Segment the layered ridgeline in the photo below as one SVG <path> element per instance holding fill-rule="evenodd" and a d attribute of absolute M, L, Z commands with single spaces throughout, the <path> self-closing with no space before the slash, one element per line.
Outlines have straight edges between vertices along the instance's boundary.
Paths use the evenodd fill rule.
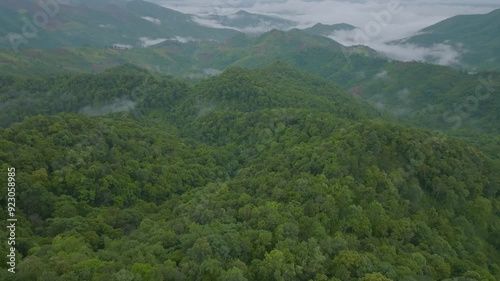
<path fill-rule="evenodd" d="M 201 20 L 207 20 L 212 23 L 214 22 L 223 27 L 232 28 L 247 33 L 260 33 L 268 31 L 272 29 L 287 30 L 295 27 L 298 23 L 291 20 L 284 19 L 276 16 L 270 16 L 252 13 L 242 10 L 235 13 L 226 15 L 212 14 L 200 17 Z"/>
<path fill-rule="evenodd" d="M 49 50 L 24 50 L 17 54 L 11 51 L 1 53 L 3 61 L 1 65 L 6 72 L 19 74 L 30 73 L 38 75 L 49 72 L 58 73 L 74 70 L 89 72 L 100 72 L 113 66 L 129 63 L 141 66 L 153 73 L 165 73 L 193 79 L 216 75 L 226 68 L 234 66 L 253 68 L 265 65 L 272 61 L 280 60 L 298 68 L 320 76 L 336 83 L 344 89 L 362 97 L 378 107 L 385 108 L 402 121 L 424 127 L 443 130 L 460 129 L 469 129 L 487 133 L 498 132 L 498 105 L 500 101 L 493 94 L 500 84 L 499 77 L 497 73 L 485 73 L 469 74 L 445 67 L 422 63 L 389 61 L 376 55 L 373 50 L 363 47 L 347 48 L 328 38 L 309 34 L 307 31 L 291 30 L 287 32 L 274 30 L 259 36 L 237 35 L 223 43 L 207 42 L 164 42 L 153 47 L 127 50 L 78 48 L 69 48 Z"/>
<path fill-rule="evenodd" d="M 97 75 L 73 74 L 43 79 L 2 77 L 1 103 L 31 116 L 24 119 L 7 118 L 3 109 L 0 133 L 0 165 L 4 170 L 12 165 L 17 171 L 17 262 L 15 275 L 9 274 L 3 261 L 0 279 L 5 280 L 374 280 L 496 280 L 500 277 L 499 164 L 470 143 L 380 121 L 381 114 L 366 103 L 327 81 L 279 63 L 255 70 L 233 68 L 216 77 L 193 84 L 124 67 Z M 2 195 L 0 206 L 6 206 L 6 195 Z M 1 210 L 0 219 L 5 220 L 6 210 Z"/>
<path fill-rule="evenodd" d="M 399 44 L 412 44 L 425 47 L 432 47 L 440 44 L 448 45 L 460 53 L 458 66 L 463 68 L 485 70 L 500 70 L 500 58 L 497 50 L 500 48 L 500 36 L 498 32 L 500 29 L 500 8 L 487 14 L 481 15 L 461 15 L 450 18 L 436 24 L 423 29 L 417 35 L 392 43 Z M 432 57 L 428 59 L 432 62 Z"/>
<path fill-rule="evenodd" d="M 130 48 L 143 47 L 167 40 L 224 40 L 239 33 L 233 29 L 213 28 L 203 26 L 196 22 L 193 15 L 184 14 L 152 3 L 139 0 L 128 1 L 124 0 L 114 1 L 110 0 L 102 1 L 92 0 L 74 1 L 70 0 L 64 1 L 7 0 L 0 3 L 0 12 L 2 24 L 0 28 L 1 35 L 0 48 L 26 49 L 74 47 L 115 48 L 125 49 Z"/>
<path fill-rule="evenodd" d="M 0 81 L 0 90 L 2 94 L 2 112 L 0 116 L 0 126 L 7 127 L 27 116 L 42 115 L 52 115 L 60 113 L 80 113 L 91 116 L 123 112 L 132 112 L 135 117 L 148 116 L 165 120 L 182 127 L 188 120 L 215 110 L 223 110 L 252 111 L 275 108 L 308 108 L 326 112 L 335 112 L 339 117 L 356 119 L 382 116 L 382 114 L 367 103 L 342 90 L 332 82 L 296 69 L 281 62 L 277 62 L 268 66 L 254 70 L 233 67 L 220 75 L 200 82 L 193 85 L 171 77 L 154 75 L 143 69 L 128 65 L 116 68 L 97 75 L 72 73 L 64 75 L 34 78 L 30 77 L 3 76 Z"/>
<path fill-rule="evenodd" d="M 378 68 L 386 64 L 387 60 L 381 57 L 373 50 L 362 46 L 346 47 L 331 39 L 313 34 L 318 31 L 314 28 L 306 30 L 295 29 L 288 31 L 273 30 L 260 35 L 252 35 L 238 34 L 221 43 L 211 41 L 169 40 L 147 48 L 135 48 L 123 50 L 116 49 L 74 48 L 69 47 L 50 49 L 28 49 L 15 52 L 9 49 L 0 50 L 0 72 L 20 74 L 63 73 L 67 71 L 98 72 L 127 63 L 134 64 L 150 70 L 187 78 L 198 78 L 213 75 L 231 66 L 254 67 L 263 66 L 277 60 L 282 60 L 300 68 L 333 80 L 341 85 L 355 84 L 363 78 L 360 71 L 365 71 L 368 75 L 375 74 Z"/>

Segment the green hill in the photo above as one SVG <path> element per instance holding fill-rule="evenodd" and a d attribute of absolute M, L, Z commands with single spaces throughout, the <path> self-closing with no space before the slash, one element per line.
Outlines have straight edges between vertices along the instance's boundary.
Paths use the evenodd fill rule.
<path fill-rule="evenodd" d="M 356 84 L 359 79 L 359 71 L 365 71 L 373 74 L 377 72 L 377 68 L 386 63 L 385 59 L 379 58 L 375 51 L 362 46 L 352 47 L 345 47 L 327 37 L 312 35 L 300 30 L 295 29 L 287 32 L 274 30 L 258 36 L 253 36 L 241 34 L 232 37 L 221 44 L 216 42 L 185 42 L 167 41 L 149 48 L 137 48 L 128 50 L 85 48 L 30 49 L 21 50 L 18 54 L 11 50 L 0 51 L 0 72 L 25 74 L 34 73 L 63 73 L 69 71 L 99 72 L 112 67 L 125 63 L 135 64 L 148 69 L 158 69 L 173 75 L 187 77 L 207 76 L 206 72 L 212 70 L 220 71 L 232 66 L 248 67 L 252 68 L 266 65 L 273 61 L 281 60 L 300 68 L 333 80 L 341 85 Z"/>
<path fill-rule="evenodd" d="M 141 0 L 125 1 L 96 1 L 38 2 L 29 0 L 15 1 L 8 0 L 0 2 L 2 39 L 0 43 L 0 47 L 20 49 L 25 48 L 43 48 L 81 47 L 88 46 L 98 48 L 108 47 L 125 48 L 135 48 L 150 44 L 150 40 L 162 40 L 178 38 L 192 38 L 192 40 L 224 40 L 239 33 L 229 29 L 217 29 L 202 26 L 193 21 L 192 16 L 188 15 L 147 2 Z M 41 18 L 45 18 L 47 22 L 39 22 Z M 53 5 L 46 6 L 42 3 L 49 3 Z M 39 18 L 34 16 L 39 14 Z"/>
<path fill-rule="evenodd" d="M 344 23 L 340 24 L 327 25 L 319 23 L 308 28 L 302 29 L 305 31 L 311 34 L 317 35 L 328 36 L 332 35 L 335 31 L 346 30 L 346 31 L 350 31 L 356 28 L 354 26 L 347 24 Z"/>
<path fill-rule="evenodd" d="M 10 111 L 0 110 L 4 126 L 0 130 L 0 168 L 15 167 L 17 235 L 16 240 L 16 275 L 9 274 L 5 255 L 0 266 L 0 280 L 362 280 L 497 280 L 500 276 L 499 163 L 468 142 L 382 121 L 378 112 L 326 80 L 279 63 L 253 70 L 232 68 L 218 76 L 192 84 L 169 77 L 156 76 L 137 68 L 122 67 L 98 74 L 69 73 L 63 76 L 28 78 L 4 75 L 0 81 L 0 98 Z M 0 219 L 7 220 L 7 193 L 2 193 Z M 8 253 L 7 243 L 1 243 L 2 252 Z M 0 235 L 7 238 L 7 228 L 1 228 Z"/>
<path fill-rule="evenodd" d="M 461 58 L 461 62 L 465 68 L 476 70 L 500 70 L 500 59 L 497 51 L 500 47 L 500 36 L 498 32 L 500 28 L 500 8 L 487 14 L 481 15 L 462 15 L 453 17 L 421 30 L 419 34 L 401 41 L 398 43 L 409 43 L 428 47 L 437 44 L 447 44 L 461 49 L 462 54 Z"/>

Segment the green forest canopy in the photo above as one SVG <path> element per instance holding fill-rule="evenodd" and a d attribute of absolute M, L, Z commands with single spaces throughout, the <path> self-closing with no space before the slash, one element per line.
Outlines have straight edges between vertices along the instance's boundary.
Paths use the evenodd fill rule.
<path fill-rule="evenodd" d="M 170 77 L 153 76 L 139 69 L 112 71 L 100 74 L 70 74 L 37 79 L 2 75 L 0 82 L 0 100 L 3 107 L 0 116 L 0 164 L 2 171 L 13 165 L 18 172 L 18 274 L 10 276 L 3 261 L 0 276 L 2 280 L 250 280 L 497 280 L 500 276 L 500 164 L 476 142 L 398 124 L 388 115 L 326 80 L 299 71 L 281 63 L 254 70 L 231 69 L 218 76 L 193 85 Z M 2 192 L 1 207 L 6 206 L 6 196 Z M 1 209 L 0 219 L 6 220 L 6 210 Z"/>

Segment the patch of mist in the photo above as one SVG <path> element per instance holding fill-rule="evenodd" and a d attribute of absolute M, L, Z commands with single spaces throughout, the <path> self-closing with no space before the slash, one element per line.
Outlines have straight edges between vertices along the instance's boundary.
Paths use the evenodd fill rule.
<path fill-rule="evenodd" d="M 458 42 L 454 44 L 448 41 L 443 43 L 435 44 L 429 47 L 418 46 L 418 45 L 408 43 L 396 44 L 390 44 L 377 37 L 370 38 L 365 35 L 360 28 L 349 31 L 343 30 L 336 31 L 328 37 L 346 46 L 365 45 L 385 55 L 389 58 L 401 61 L 420 61 L 449 66 L 459 65 L 462 54 L 466 52 L 462 43 Z"/>
<path fill-rule="evenodd" d="M 137 104 L 136 102 L 124 98 L 116 99 L 111 103 L 96 107 L 88 105 L 80 109 L 79 113 L 89 116 L 98 116 L 107 115 L 113 113 L 132 111 L 136 108 Z"/>
<path fill-rule="evenodd" d="M 214 103 L 210 101 L 205 101 L 197 100 L 195 105 L 198 111 L 197 112 L 197 116 L 203 116 L 217 109 L 217 105 Z"/>
<path fill-rule="evenodd" d="M 140 17 L 145 20 L 153 23 L 157 25 L 161 25 L 161 20 L 151 17 L 147 16 L 142 16 L 144 17 Z"/>
<path fill-rule="evenodd" d="M 384 79 L 388 77 L 388 71 L 386 70 L 384 70 L 380 72 L 376 74 L 375 74 L 374 78 L 377 79 Z"/>
<path fill-rule="evenodd" d="M 199 71 L 192 73 L 188 74 L 187 77 L 191 79 L 197 79 L 211 77 L 219 75 L 223 71 L 216 69 L 212 68 L 209 68 L 205 69 L 201 70 L 203 71 Z"/>
<path fill-rule="evenodd" d="M 175 41 L 181 43 L 186 43 L 194 41 L 198 41 L 194 38 L 190 37 L 183 37 L 178 36 L 174 37 L 166 40 L 171 41 Z"/>
<path fill-rule="evenodd" d="M 167 39 L 163 38 L 152 39 L 147 37 L 140 37 L 139 39 L 141 42 L 141 46 L 144 47 L 148 47 L 156 45 L 161 43 L 167 41 Z"/>

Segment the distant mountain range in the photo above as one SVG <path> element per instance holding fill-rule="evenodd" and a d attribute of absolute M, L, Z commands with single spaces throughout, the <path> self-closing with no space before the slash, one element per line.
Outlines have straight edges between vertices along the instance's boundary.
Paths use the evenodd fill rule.
<path fill-rule="evenodd" d="M 0 42 L 0 47 L 7 48 L 14 46 L 20 48 L 47 48 L 70 47 L 81 47 L 85 46 L 99 48 L 114 46 L 120 48 L 126 48 L 139 47 L 166 40 L 225 40 L 237 34 L 237 31 L 230 29 L 205 27 L 195 22 L 192 15 L 188 15 L 147 2 L 138 0 L 128 1 L 68 1 L 63 4 L 56 4 L 59 2 L 39 2 L 43 3 L 57 3 L 47 7 L 30 0 L 1 0 L 0 5 L 0 31 L 2 35 Z"/>
<path fill-rule="evenodd" d="M 192 68 L 193 56 L 198 57 L 202 54 L 210 54 L 210 59 L 198 60 L 197 66 L 204 61 L 216 62 L 217 69 L 236 63 L 246 65 L 260 65 L 271 58 L 287 56 L 289 48 L 299 48 L 292 42 L 304 42 L 303 33 L 328 37 L 340 30 L 351 31 L 357 27 L 344 23 L 329 25 L 319 23 L 304 29 L 302 33 L 293 28 L 298 25 L 294 21 L 274 16 L 256 14 L 241 10 L 233 14 L 225 15 L 209 15 L 201 16 L 186 14 L 148 2 L 137 0 L 128 1 L 122 0 L 67 0 L 63 1 L 3 0 L 0 4 L 0 49 L 26 49 L 29 65 L 38 59 L 46 59 L 44 55 L 39 58 L 31 56 L 32 51 L 27 49 L 51 49 L 49 53 L 62 53 L 62 59 L 69 59 L 65 62 L 59 60 L 52 65 L 59 65 L 63 68 L 72 64 L 71 68 L 82 68 L 101 69 L 124 62 L 142 65 L 148 65 L 151 61 L 163 62 L 156 57 L 168 57 L 168 69 L 182 70 L 183 74 L 193 72 L 182 68 L 188 65 Z M 500 47 L 500 9 L 485 15 L 471 15 L 454 17 L 424 29 L 418 35 L 389 43 L 404 46 L 409 45 L 430 48 L 438 46 L 449 46 L 450 50 L 458 51 L 460 55 L 454 66 L 474 71 L 489 70 L 500 70 L 500 59 L 497 51 Z M 99 56 L 86 56 L 90 53 L 103 53 L 102 48 L 127 49 L 148 47 L 152 46 L 165 46 L 164 50 L 159 49 L 152 51 L 133 51 L 134 54 L 141 53 L 139 57 L 132 55 L 126 58 L 121 57 L 121 53 Z M 266 46 L 264 54 L 262 45 L 255 36 L 272 29 L 293 31 L 282 38 L 289 41 L 281 42 L 279 38 Z M 341 48 L 345 54 L 345 50 L 360 52 L 374 57 L 378 56 L 374 50 L 364 47 L 346 48 L 331 40 L 323 41 Z M 26 58 L 17 58 L 4 54 L 2 60 L 3 68 L 18 60 L 22 61 Z M 88 54 L 76 60 L 74 52 L 67 48 L 95 48 L 77 52 Z M 109 64 L 98 68 L 88 61 L 97 61 L 102 59 Z M 437 58 L 430 56 L 424 60 L 436 64 Z M 244 36 L 245 32 L 254 36 Z M 65 47 L 65 51 L 55 50 Z M 316 37 L 313 41 L 322 41 Z M 57 54 L 53 59 L 59 59 Z M 233 45 L 237 42 L 241 45 Z"/>
<path fill-rule="evenodd" d="M 391 43 L 400 45 L 409 44 L 425 47 L 431 47 L 440 44 L 445 44 L 453 47 L 461 53 L 460 63 L 462 67 L 482 69 L 500 70 L 500 40 L 500 8 L 487 14 L 481 15 L 461 15 L 450 18 L 428 27 L 421 30 L 418 35 L 393 42 Z"/>
<path fill-rule="evenodd" d="M 209 20 L 228 28 L 233 28 L 243 32 L 250 33 L 261 33 L 272 29 L 287 30 L 297 26 L 297 22 L 289 20 L 274 16 L 270 16 L 252 13 L 242 10 L 241 10 L 233 14 L 227 15 L 209 15 L 200 19 L 205 20 Z"/>
<path fill-rule="evenodd" d="M 303 30 L 311 34 L 325 36 L 331 36 L 334 32 L 342 30 L 351 31 L 356 29 L 356 27 L 345 23 L 329 25 L 321 24 L 322 23 L 318 23 L 313 26 L 305 29 Z"/>

